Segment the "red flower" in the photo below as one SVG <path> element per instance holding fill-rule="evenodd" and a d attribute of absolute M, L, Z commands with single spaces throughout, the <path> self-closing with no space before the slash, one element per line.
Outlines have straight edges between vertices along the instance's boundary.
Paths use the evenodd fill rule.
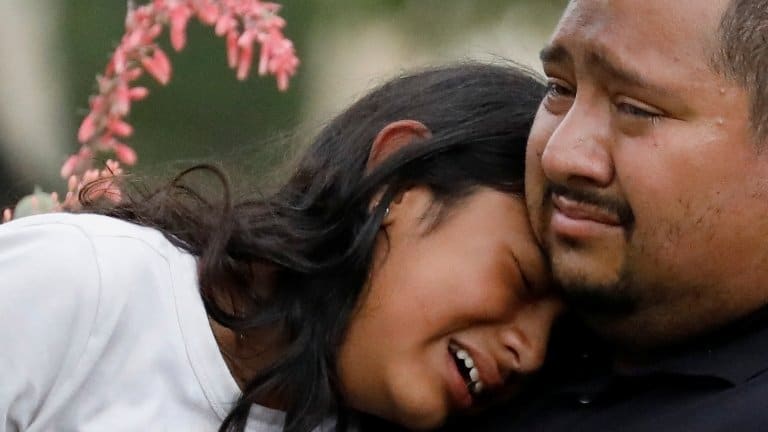
<path fill-rule="evenodd" d="M 67 159 L 61 169 L 61 177 L 69 179 L 68 192 L 59 209 L 75 209 L 79 207 L 78 194 L 88 182 L 106 180 L 97 188 L 89 189 L 96 198 L 103 196 L 119 200 L 120 196 L 117 179 L 122 172 L 118 161 L 107 161 L 107 168 L 101 171 L 92 168 L 95 152 L 110 151 L 122 164 L 133 165 L 137 159 L 136 151 L 114 137 L 124 138 L 133 135 L 133 128 L 126 120 L 133 102 L 143 100 L 149 93 L 148 88 L 131 84 L 146 72 L 164 86 L 171 80 L 172 68 L 168 55 L 156 44 L 166 25 L 170 27 L 171 46 L 177 51 L 183 50 L 187 41 L 187 25 L 194 16 L 204 25 L 213 26 L 216 35 L 225 37 L 228 63 L 229 67 L 235 69 L 238 80 L 246 79 L 252 67 L 255 45 L 259 45 L 259 75 L 273 74 L 281 91 L 287 89 L 290 77 L 295 74 L 299 62 L 292 43 L 282 33 L 286 21 L 277 15 L 281 5 L 259 0 L 153 0 L 147 4 L 129 9 L 126 18 L 126 31 L 111 57 L 103 75 L 97 77 L 98 94 L 90 98 L 90 110 L 80 125 L 77 138 L 82 144 L 79 151 Z M 3 219 L 8 219 L 13 215 L 7 210 L 3 212 Z"/>
<path fill-rule="evenodd" d="M 165 85 L 170 81 L 171 71 L 171 65 L 167 55 L 158 47 L 152 47 L 153 53 L 152 57 L 143 57 L 141 60 L 142 65 L 146 71 L 156 79 L 160 84 Z"/>
<path fill-rule="evenodd" d="M 186 28 L 189 20 L 193 13 L 189 6 L 181 2 L 177 2 L 174 6 L 171 7 L 169 12 L 171 29 L 170 32 L 172 46 L 177 51 L 182 50 L 186 44 Z"/>

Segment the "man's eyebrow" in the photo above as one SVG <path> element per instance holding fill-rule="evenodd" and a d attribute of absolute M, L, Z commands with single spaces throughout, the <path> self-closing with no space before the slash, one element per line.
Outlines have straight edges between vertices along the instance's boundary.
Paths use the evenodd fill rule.
<path fill-rule="evenodd" d="M 572 60 L 571 54 L 561 45 L 548 45 L 540 51 L 539 57 L 543 63 L 560 63 Z"/>
<path fill-rule="evenodd" d="M 601 51 L 591 51 L 587 56 L 587 66 L 604 74 L 610 76 L 626 85 L 639 88 L 654 93 L 661 95 L 670 95 L 670 90 L 664 87 L 650 82 L 637 72 L 621 66 L 619 62 L 606 53 Z M 551 44 L 542 49 L 539 56 L 543 64 L 552 63 L 569 63 L 573 62 L 573 56 L 564 46 L 557 44 Z"/>
<path fill-rule="evenodd" d="M 668 94 L 669 91 L 660 86 L 651 83 L 636 71 L 620 66 L 618 61 L 613 60 L 608 54 L 598 51 L 593 51 L 588 54 L 587 61 L 587 66 L 596 69 L 627 85 L 644 89 L 661 94 Z"/>

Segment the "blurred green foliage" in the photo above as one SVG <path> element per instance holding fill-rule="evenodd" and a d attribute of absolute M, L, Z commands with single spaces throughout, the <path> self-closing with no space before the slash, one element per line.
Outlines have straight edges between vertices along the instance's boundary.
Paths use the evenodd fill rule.
<path fill-rule="evenodd" d="M 214 36 L 212 30 L 194 22 L 190 25 L 188 47 L 179 54 L 169 49 L 174 70 L 171 84 L 163 88 L 143 77 L 151 91 L 149 100 L 135 104 L 129 121 L 136 126 L 136 135 L 129 140 L 139 154 L 141 171 L 160 174 L 170 160 L 239 159 L 245 148 L 262 149 L 256 161 L 256 170 L 274 162 L 268 154 L 280 154 L 279 145 L 268 146 L 267 142 L 280 143 L 275 137 L 296 129 L 307 80 L 312 80 L 313 71 L 303 64 L 286 94 L 277 91 L 274 79 L 251 77 L 245 83 L 238 82 L 227 67 L 223 39 Z M 323 38 L 322 28 L 347 26 L 364 17 L 390 18 L 405 31 L 417 31 L 420 43 L 462 37 L 464 29 L 482 25 L 497 18 L 504 9 L 522 2 L 538 3 L 543 11 L 561 10 L 566 0 L 307 0 L 283 0 L 282 16 L 289 22 L 285 34 L 295 42 L 300 59 L 304 56 L 310 38 Z M 110 53 L 122 35 L 125 5 L 122 1 L 86 0 L 62 0 L 66 3 L 61 43 L 71 81 L 68 93 L 74 96 L 78 109 L 69 109 L 73 126 L 77 126 L 87 110 L 87 96 L 95 90 L 95 73 L 104 68 Z"/>

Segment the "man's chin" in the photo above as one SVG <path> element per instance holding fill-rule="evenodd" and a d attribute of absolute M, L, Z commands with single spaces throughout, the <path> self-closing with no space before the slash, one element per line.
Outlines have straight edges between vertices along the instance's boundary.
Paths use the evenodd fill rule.
<path fill-rule="evenodd" d="M 637 301 L 622 290 L 615 287 L 601 286 L 570 285 L 568 286 L 561 286 L 560 290 L 568 306 L 578 313 L 592 320 L 600 320 L 598 321 L 620 319 L 632 315 L 637 309 Z"/>
<path fill-rule="evenodd" d="M 631 295 L 632 291 L 628 286 L 627 278 L 621 270 L 613 271 L 608 271 L 604 268 L 595 268 L 587 263 L 570 263 L 565 267 L 562 262 L 552 261 L 553 277 L 556 287 L 565 300 L 568 307 L 579 313 L 591 318 L 600 319 L 619 318 L 633 313 L 637 307 L 637 300 Z"/>

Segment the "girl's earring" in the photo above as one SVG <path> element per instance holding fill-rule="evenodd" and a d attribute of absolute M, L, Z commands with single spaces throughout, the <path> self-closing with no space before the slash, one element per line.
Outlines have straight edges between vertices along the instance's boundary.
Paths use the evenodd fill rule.
<path fill-rule="evenodd" d="M 384 212 L 384 218 L 385 218 L 389 215 L 390 211 L 390 209 L 391 208 L 387 207 Z"/>

